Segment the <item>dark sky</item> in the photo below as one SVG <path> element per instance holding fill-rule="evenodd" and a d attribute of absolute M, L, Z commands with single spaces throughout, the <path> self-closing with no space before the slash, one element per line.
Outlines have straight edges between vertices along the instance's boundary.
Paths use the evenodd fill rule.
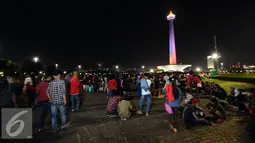
<path fill-rule="evenodd" d="M 123 66 L 134 67 L 138 67 L 143 64 L 150 66 L 164 64 L 168 64 L 168 35 L 169 25 L 166 17 L 171 8 L 176 15 L 175 24 L 175 31 L 178 63 L 184 63 L 196 66 L 201 65 L 206 66 L 206 56 L 212 53 L 214 43 L 213 36 L 216 32 L 217 38 L 218 48 L 222 55 L 224 63 L 230 64 L 238 61 L 251 64 L 255 63 L 254 57 L 255 49 L 254 39 L 255 29 L 255 11 L 252 4 L 239 1 L 239 3 L 216 1 L 209 1 L 199 2 L 187 0 L 183 1 L 179 0 L 120 0 L 116 1 L 106 0 L 87 0 L 82 2 L 68 1 L 51 2 L 35 0 L 32 1 L 14 1 L 1 4 L 0 34 L 1 54 L 6 58 L 19 62 L 26 59 L 31 58 L 35 55 L 39 56 L 42 62 L 47 63 L 57 63 L 62 67 L 69 68 L 76 67 L 79 63 L 86 67 L 94 66 L 97 61 L 103 61 L 105 65 L 119 64 Z"/>

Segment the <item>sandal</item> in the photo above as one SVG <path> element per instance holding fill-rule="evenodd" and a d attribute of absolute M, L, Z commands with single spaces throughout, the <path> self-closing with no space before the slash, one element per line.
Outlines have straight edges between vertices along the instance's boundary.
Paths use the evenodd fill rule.
<path fill-rule="evenodd" d="M 177 133 L 177 129 L 175 128 L 174 128 L 171 130 L 175 133 Z"/>

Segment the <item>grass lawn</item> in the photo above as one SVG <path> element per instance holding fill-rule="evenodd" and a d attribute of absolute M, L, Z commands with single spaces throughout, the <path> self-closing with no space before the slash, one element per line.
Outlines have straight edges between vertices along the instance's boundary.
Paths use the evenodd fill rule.
<path fill-rule="evenodd" d="M 221 87 L 225 89 L 228 94 L 230 93 L 230 87 L 233 87 L 243 89 L 255 88 L 255 84 L 252 84 L 240 82 L 227 81 L 215 79 L 206 79 L 202 81 L 209 82 L 213 82 L 220 85 Z"/>
<path fill-rule="evenodd" d="M 216 75 L 216 77 L 227 77 L 232 78 L 230 77 L 239 78 L 255 78 L 255 74 L 253 73 L 248 74 L 246 73 L 232 73 L 230 74 Z"/>

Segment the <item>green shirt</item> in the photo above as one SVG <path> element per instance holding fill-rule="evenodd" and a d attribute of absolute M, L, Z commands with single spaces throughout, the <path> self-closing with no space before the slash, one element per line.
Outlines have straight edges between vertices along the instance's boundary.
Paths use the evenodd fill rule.
<path fill-rule="evenodd" d="M 129 118 L 131 114 L 130 110 L 132 109 L 132 106 L 130 102 L 125 100 L 122 100 L 118 105 L 118 111 L 120 118 Z"/>

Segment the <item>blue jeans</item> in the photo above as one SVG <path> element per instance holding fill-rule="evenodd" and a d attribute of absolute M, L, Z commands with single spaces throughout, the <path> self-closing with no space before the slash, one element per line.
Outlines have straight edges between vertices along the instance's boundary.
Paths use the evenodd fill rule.
<path fill-rule="evenodd" d="M 66 109 L 65 105 L 57 105 L 51 104 L 51 108 L 52 120 L 52 129 L 57 129 L 58 125 L 57 119 L 58 111 L 59 110 L 61 115 L 62 127 L 64 124 L 65 126 L 67 121 L 66 116 Z"/>
<path fill-rule="evenodd" d="M 141 97 L 142 95 L 141 96 L 142 92 L 141 87 L 138 87 L 138 96 Z"/>
<path fill-rule="evenodd" d="M 80 107 L 80 94 L 76 94 L 78 95 L 71 95 L 72 106 L 72 110 L 75 110 L 76 108 L 76 103 L 77 105 L 78 110 Z"/>
<path fill-rule="evenodd" d="M 111 97 L 115 96 L 117 94 L 117 90 L 110 90 L 109 95 Z"/>
<path fill-rule="evenodd" d="M 143 108 L 143 104 L 145 98 L 146 99 L 147 105 L 146 112 L 149 112 L 150 110 L 151 101 L 151 97 L 150 94 L 148 95 L 142 95 L 140 98 L 139 103 L 139 107 L 142 112 Z"/>

